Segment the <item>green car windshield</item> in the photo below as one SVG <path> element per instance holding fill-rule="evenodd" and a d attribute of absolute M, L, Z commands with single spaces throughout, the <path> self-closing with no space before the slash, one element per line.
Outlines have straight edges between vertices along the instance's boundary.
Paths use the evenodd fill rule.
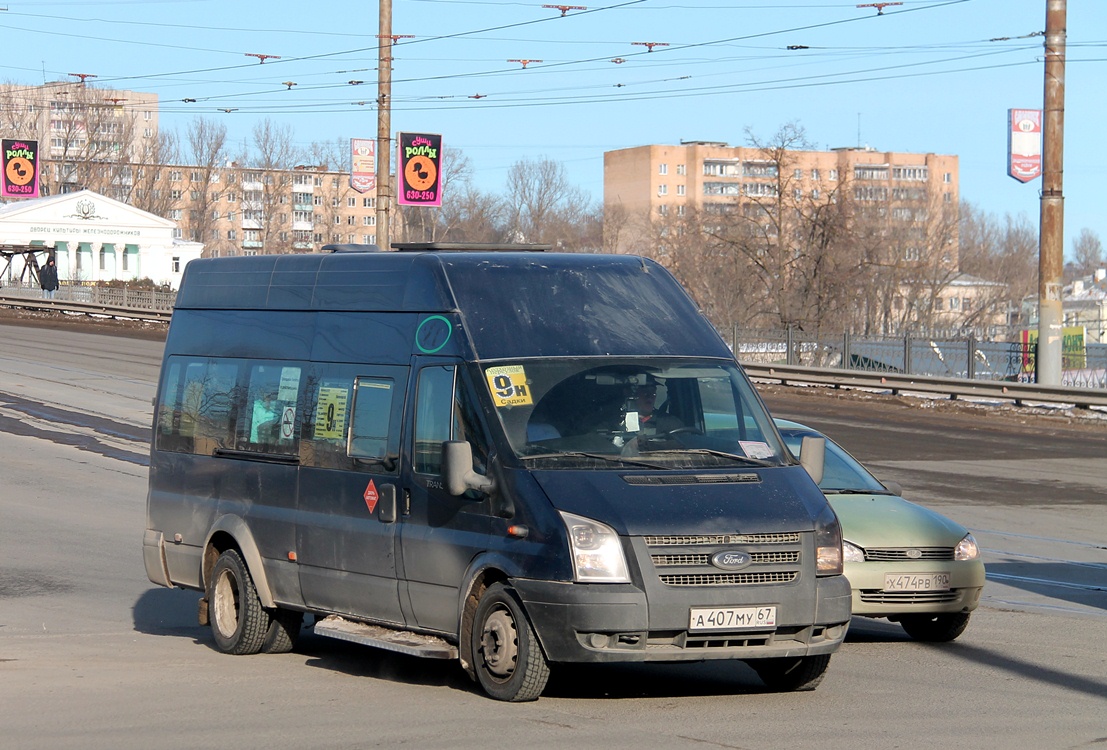
<path fill-rule="evenodd" d="M 716 360 L 644 360 L 577 358 L 500 362 L 484 365 L 484 378 L 504 430 L 516 456 L 532 467 L 590 469 L 641 467 L 662 469 L 779 466 L 789 461 L 772 423 L 746 378 L 733 363 Z"/>
<path fill-rule="evenodd" d="M 812 431 L 781 428 L 780 432 L 789 449 L 795 456 L 799 458 L 802 438 L 806 436 L 826 438 L 823 478 L 818 487 L 826 494 L 862 493 L 867 494 L 889 494 L 887 489 L 855 459 L 837 444 L 824 436 Z"/>

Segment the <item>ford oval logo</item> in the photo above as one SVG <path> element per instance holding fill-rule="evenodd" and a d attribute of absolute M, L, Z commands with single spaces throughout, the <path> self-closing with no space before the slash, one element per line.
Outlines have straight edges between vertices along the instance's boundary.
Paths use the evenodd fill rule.
<path fill-rule="evenodd" d="M 752 562 L 752 557 L 748 552 L 731 550 L 717 553 L 711 557 L 711 564 L 719 569 L 731 571 L 738 570 L 749 566 Z"/>

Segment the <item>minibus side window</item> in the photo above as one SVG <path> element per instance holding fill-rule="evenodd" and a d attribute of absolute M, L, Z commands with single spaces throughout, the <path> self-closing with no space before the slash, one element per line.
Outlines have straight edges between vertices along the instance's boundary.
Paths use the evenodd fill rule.
<path fill-rule="evenodd" d="M 159 426 L 156 446 L 158 450 L 209 455 L 217 448 L 230 446 L 233 439 L 234 404 L 238 364 L 214 360 L 181 358 L 170 362 L 162 389 L 162 402 L 159 406 Z"/>
<path fill-rule="evenodd" d="M 359 458 L 382 459 L 387 457 L 390 420 L 393 405 L 394 385 L 392 379 L 364 377 L 358 377 L 354 386 L 355 393 L 352 424 L 349 439 L 348 455 Z"/>
<path fill-rule="evenodd" d="M 455 378 L 455 367 L 427 367 L 420 372 L 416 409 L 414 470 L 418 473 L 437 474 L 441 471 L 441 443 L 448 440 L 466 440 L 472 445 L 475 471 L 483 473 L 487 462 L 488 445 L 469 390 L 460 378 Z"/>
<path fill-rule="evenodd" d="M 298 365 L 271 363 L 250 365 L 246 393 L 246 400 L 239 431 L 239 449 L 282 454 L 297 452 L 297 437 L 296 428 L 301 369 Z"/>

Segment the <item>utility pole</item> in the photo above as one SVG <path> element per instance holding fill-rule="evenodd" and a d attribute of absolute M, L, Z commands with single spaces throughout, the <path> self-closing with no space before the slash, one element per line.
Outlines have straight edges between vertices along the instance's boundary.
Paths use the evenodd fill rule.
<path fill-rule="evenodd" d="M 390 211 L 391 195 L 390 172 L 391 160 L 390 131 L 392 39 L 392 0 L 379 0 L 378 97 L 377 166 L 376 229 L 377 245 L 383 250 L 390 250 Z"/>
<path fill-rule="evenodd" d="M 1041 201 L 1039 258 L 1039 314 L 1036 362 L 1036 382 L 1043 385 L 1060 385 L 1062 369 L 1063 327 L 1063 254 L 1064 248 L 1063 215 L 1063 190 L 1064 92 L 1066 29 L 1066 0 L 1046 0 L 1043 142 L 1043 179 Z"/>

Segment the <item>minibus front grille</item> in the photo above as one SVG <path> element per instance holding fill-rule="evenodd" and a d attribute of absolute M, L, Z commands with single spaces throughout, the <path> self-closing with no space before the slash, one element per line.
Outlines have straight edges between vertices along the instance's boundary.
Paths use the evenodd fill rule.
<path fill-rule="evenodd" d="M 710 555 L 704 554 L 664 554 L 662 555 L 652 555 L 651 559 L 656 567 L 710 566 Z M 799 562 L 799 551 L 794 551 L 768 552 L 755 552 L 751 553 L 752 564 L 785 564 Z"/>
<path fill-rule="evenodd" d="M 656 536 L 643 536 L 646 545 L 651 547 L 666 546 L 710 546 L 733 545 L 772 545 L 779 544 L 798 545 L 802 536 L 794 531 L 784 533 L 752 534 L 727 534 L 696 536 L 680 536 L 676 535 Z"/>
<path fill-rule="evenodd" d="M 691 574 L 663 574 L 658 577 L 664 585 L 684 587 L 751 585 L 776 584 L 784 584 L 793 582 L 798 576 L 798 571 L 783 571 L 779 572 L 727 573 Z"/>

